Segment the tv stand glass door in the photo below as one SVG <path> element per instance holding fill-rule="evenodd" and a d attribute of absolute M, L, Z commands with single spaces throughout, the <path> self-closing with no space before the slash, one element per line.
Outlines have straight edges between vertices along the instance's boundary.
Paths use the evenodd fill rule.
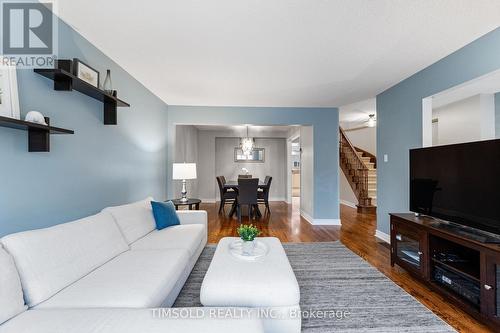
<path fill-rule="evenodd" d="M 391 235 L 393 244 L 396 244 L 392 248 L 394 261 L 398 263 L 401 266 L 409 270 L 413 270 L 420 275 L 424 275 L 423 265 L 424 245 L 424 234 L 418 230 L 408 226 L 408 225 L 398 223 L 394 223 L 392 226 Z"/>

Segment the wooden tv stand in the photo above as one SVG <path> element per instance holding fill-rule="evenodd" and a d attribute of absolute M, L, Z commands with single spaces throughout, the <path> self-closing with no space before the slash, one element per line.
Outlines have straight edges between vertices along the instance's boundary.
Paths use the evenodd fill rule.
<path fill-rule="evenodd" d="M 500 245 L 480 242 L 460 232 L 455 232 L 446 228 L 435 219 L 423 216 L 419 217 L 412 214 L 390 214 L 391 246 L 391 265 L 397 264 L 422 281 L 435 291 L 469 313 L 475 318 L 497 330 L 500 326 Z"/>

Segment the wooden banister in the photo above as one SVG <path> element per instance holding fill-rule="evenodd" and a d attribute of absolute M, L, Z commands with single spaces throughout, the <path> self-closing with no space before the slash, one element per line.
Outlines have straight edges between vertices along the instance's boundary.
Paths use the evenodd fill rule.
<path fill-rule="evenodd" d="M 354 148 L 359 152 L 362 152 L 363 154 L 363 156 L 370 157 L 370 162 L 373 163 L 374 163 L 374 168 L 378 167 L 377 166 L 376 156 L 369 152 L 361 148 L 355 146 Z"/>
<path fill-rule="evenodd" d="M 343 171 L 349 181 L 349 183 L 358 200 L 359 206 L 364 207 L 371 206 L 371 199 L 368 194 L 368 179 L 369 169 L 359 154 L 358 154 L 356 149 L 346 135 L 343 129 L 339 127 L 340 138 L 339 139 L 339 150 L 340 164 Z"/>
<path fill-rule="evenodd" d="M 356 152 L 356 150 L 354 146 L 350 141 L 346 135 L 344 131 L 341 127 L 339 127 L 340 137 L 340 143 L 345 145 L 348 150 L 349 148 L 349 151 L 353 152 L 361 166 L 363 166 L 367 169 L 368 169 L 361 158 Z"/>

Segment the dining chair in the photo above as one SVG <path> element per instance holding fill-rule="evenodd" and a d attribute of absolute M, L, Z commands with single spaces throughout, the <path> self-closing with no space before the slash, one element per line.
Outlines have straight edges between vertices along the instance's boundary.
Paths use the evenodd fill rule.
<path fill-rule="evenodd" d="M 270 215 L 271 211 L 270 213 L 269 199 L 270 187 L 271 187 L 272 177 L 270 176 L 266 176 L 264 181 L 264 185 L 258 192 L 258 203 L 261 203 L 265 204 L 266 210 Z"/>
<path fill-rule="evenodd" d="M 232 190 L 225 189 L 224 186 L 225 180 L 223 176 L 217 176 L 216 178 L 220 193 L 220 201 L 219 214 L 222 212 L 226 212 L 224 208 L 226 204 L 234 204 L 235 201 L 237 196 L 237 192 Z"/>
<path fill-rule="evenodd" d="M 238 175 L 238 179 L 246 179 L 253 178 L 252 175 Z"/>
<path fill-rule="evenodd" d="M 250 221 L 253 217 L 253 211 L 258 204 L 257 194 L 258 188 L 259 178 L 238 178 L 238 191 L 236 203 L 237 203 L 237 207 L 238 221 L 241 222 L 241 212 L 242 206 L 248 206 L 248 212 Z"/>

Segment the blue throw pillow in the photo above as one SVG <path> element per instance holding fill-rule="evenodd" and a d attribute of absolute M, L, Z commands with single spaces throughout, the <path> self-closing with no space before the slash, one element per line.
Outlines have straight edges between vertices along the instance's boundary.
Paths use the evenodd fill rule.
<path fill-rule="evenodd" d="M 163 202 L 159 202 L 151 201 L 152 208 L 154 217 L 156 224 L 156 228 L 159 230 L 172 226 L 180 224 L 180 220 L 175 209 L 174 205 L 171 201 Z"/>

